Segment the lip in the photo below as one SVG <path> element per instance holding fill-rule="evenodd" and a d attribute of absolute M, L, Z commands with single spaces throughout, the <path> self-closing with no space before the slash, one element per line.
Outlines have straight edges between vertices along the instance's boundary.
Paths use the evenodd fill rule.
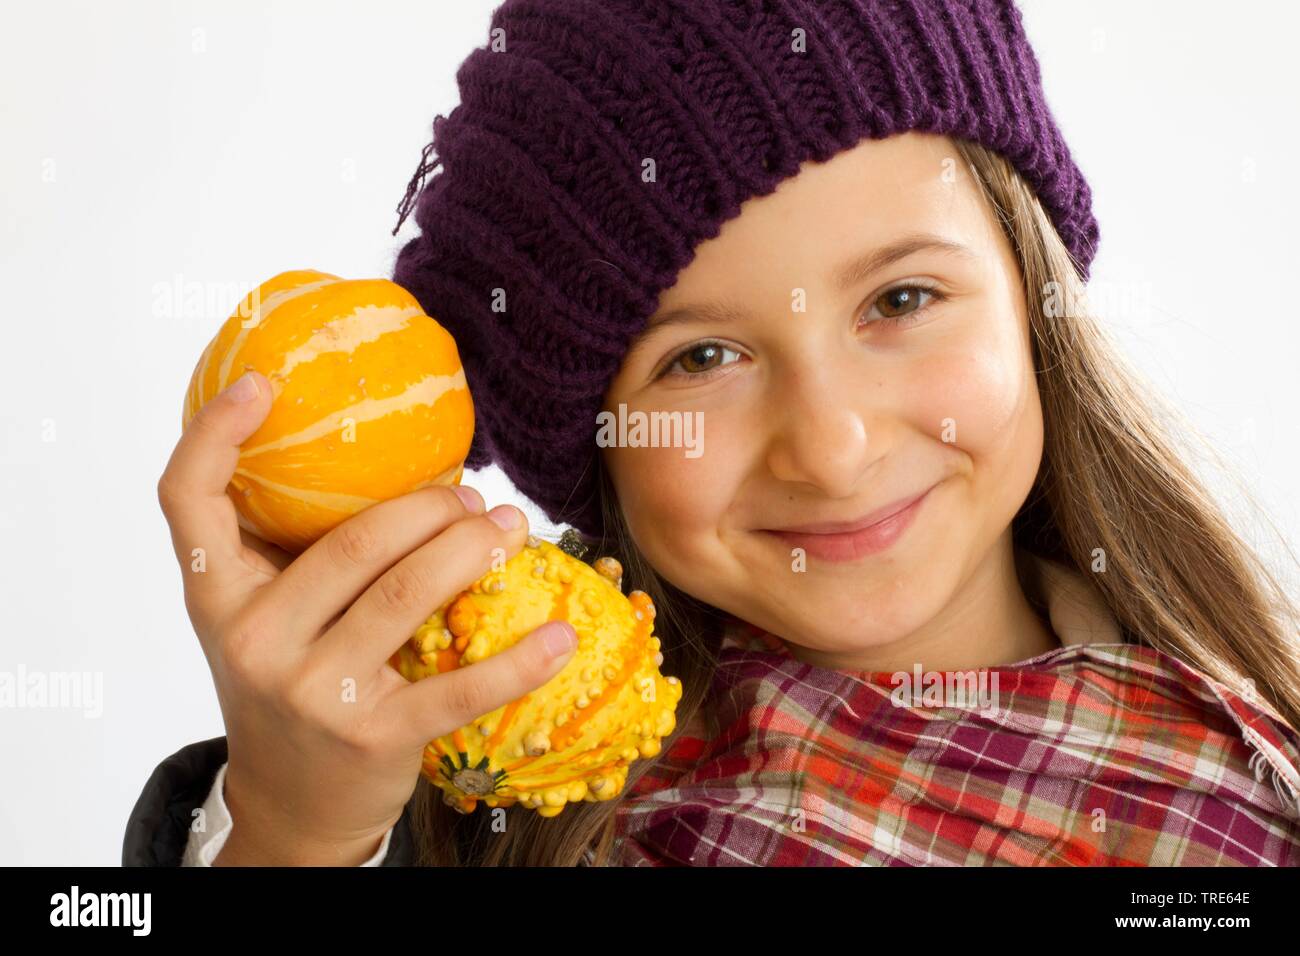
<path fill-rule="evenodd" d="M 886 550 L 900 538 L 913 521 L 934 486 L 919 494 L 887 505 L 853 522 L 828 522 L 803 525 L 787 529 L 762 529 L 763 533 L 771 535 L 794 547 L 802 548 L 808 555 L 828 561 L 850 561 Z"/>
<path fill-rule="evenodd" d="M 881 507 L 855 520 L 846 522 L 820 522 L 773 529 L 764 529 L 780 533 L 836 535 L 865 529 L 899 513 L 918 501 L 932 489 L 927 490 Z"/>

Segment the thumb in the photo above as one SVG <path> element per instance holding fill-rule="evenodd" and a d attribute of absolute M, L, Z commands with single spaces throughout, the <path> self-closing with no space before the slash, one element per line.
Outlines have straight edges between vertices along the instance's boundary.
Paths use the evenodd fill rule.
<path fill-rule="evenodd" d="M 256 431 L 269 413 L 272 402 L 272 389 L 269 380 L 255 369 L 250 369 L 207 402 L 196 410 L 193 396 L 187 396 L 182 423 L 183 431 L 188 430 L 191 421 L 200 418 L 206 419 L 201 428 L 214 437 L 219 436 L 223 444 L 239 445 Z M 232 461 L 231 474 L 235 470 Z"/>
<path fill-rule="evenodd" d="M 225 559 L 212 562 L 219 567 L 235 567 L 242 546 L 235 508 L 225 492 L 238 465 L 241 443 L 260 427 L 272 405 L 271 382 L 258 372 L 250 371 L 190 415 L 191 399 L 186 402 L 184 429 L 158 484 L 159 501 L 172 532 L 173 542 L 183 566 L 188 566 L 193 547 L 204 547 L 211 556 Z"/>

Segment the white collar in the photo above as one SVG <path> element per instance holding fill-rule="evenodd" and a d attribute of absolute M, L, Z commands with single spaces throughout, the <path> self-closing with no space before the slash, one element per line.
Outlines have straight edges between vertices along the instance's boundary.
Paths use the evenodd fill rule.
<path fill-rule="evenodd" d="M 1117 619 L 1107 605 L 1099 589 L 1083 574 L 1069 567 L 1026 551 L 1025 554 L 1032 560 L 1027 564 L 1034 579 L 1029 583 L 1046 600 L 1051 628 L 1063 646 L 1096 643 L 1124 643 L 1123 634 Z"/>

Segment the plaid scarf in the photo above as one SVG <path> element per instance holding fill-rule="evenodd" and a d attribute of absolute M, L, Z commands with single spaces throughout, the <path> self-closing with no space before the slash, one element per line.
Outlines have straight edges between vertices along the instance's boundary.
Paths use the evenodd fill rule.
<path fill-rule="evenodd" d="M 1233 691 L 1170 655 L 1123 640 L 1116 624 L 1082 576 L 1054 565 L 1043 585 L 1060 648 L 1023 661 L 982 671 L 983 689 L 961 699 L 961 682 L 901 681 L 896 674 L 834 670 L 800 663 L 780 640 L 734 618 L 724 632 L 716 676 L 706 703 L 620 801 L 612 866 L 1007 865 L 1300 865 L 1300 735 L 1264 702 Z"/>

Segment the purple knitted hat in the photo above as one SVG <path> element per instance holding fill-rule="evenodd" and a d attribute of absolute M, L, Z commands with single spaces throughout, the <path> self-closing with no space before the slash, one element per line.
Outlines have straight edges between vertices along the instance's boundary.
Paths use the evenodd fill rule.
<path fill-rule="evenodd" d="M 467 468 L 495 463 L 553 521 L 598 536 L 602 525 L 595 482 L 597 413 L 627 349 L 702 241 L 714 237 L 747 199 L 770 193 L 806 161 L 824 161 L 866 139 L 915 129 L 966 138 L 1005 155 L 1036 192 L 1086 279 L 1098 237 L 1088 189 L 1043 99 L 1039 68 L 1013 0 L 507 0 L 492 14 L 489 44 L 470 53 L 457 72 L 461 101 L 449 115 L 435 118 L 430 142 L 402 201 L 396 235 L 416 193 L 415 219 L 422 233 L 401 248 L 392 275 L 455 337 L 475 404 L 476 427 Z M 646 158 L 655 160 L 654 182 L 641 178 Z"/>

